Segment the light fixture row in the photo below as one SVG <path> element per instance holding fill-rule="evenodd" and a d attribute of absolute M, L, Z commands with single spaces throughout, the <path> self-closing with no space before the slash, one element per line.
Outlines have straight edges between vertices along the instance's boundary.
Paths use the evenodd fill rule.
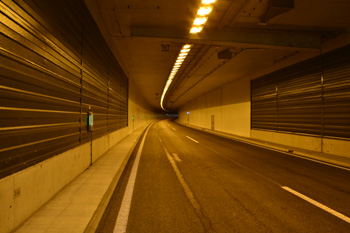
<path fill-rule="evenodd" d="M 197 12 L 197 15 L 194 21 L 191 29 L 190 32 L 191 33 L 193 34 L 201 32 L 205 23 L 207 22 L 208 16 L 212 11 L 213 7 L 213 4 L 217 1 L 215 0 L 202 0 L 201 6 L 200 7 Z"/>
<path fill-rule="evenodd" d="M 192 47 L 192 44 L 185 44 L 181 49 L 179 54 L 174 64 L 167 81 L 162 94 L 161 99 L 161 105 L 162 109 L 166 111 L 166 110 L 163 105 L 164 99 L 167 92 L 176 74 L 180 68 L 186 57 L 190 51 Z"/>
<path fill-rule="evenodd" d="M 208 16 L 211 12 L 213 8 L 213 3 L 217 2 L 215 0 L 202 0 L 201 6 L 200 7 L 197 12 L 197 15 L 193 23 L 193 25 L 190 31 L 190 33 L 198 33 L 203 30 L 203 25 L 207 22 Z M 176 62 L 175 62 L 168 78 L 162 94 L 160 103 L 163 110 L 167 111 L 164 107 L 163 105 L 165 96 L 174 78 L 191 49 L 193 45 L 191 44 L 185 44 L 182 48 L 177 58 Z"/>

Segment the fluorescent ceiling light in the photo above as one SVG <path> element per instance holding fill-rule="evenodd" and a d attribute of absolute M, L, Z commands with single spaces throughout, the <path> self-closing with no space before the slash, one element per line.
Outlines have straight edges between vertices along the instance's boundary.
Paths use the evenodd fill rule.
<path fill-rule="evenodd" d="M 183 49 L 179 52 L 183 53 L 187 53 L 191 50 L 189 49 Z"/>
<path fill-rule="evenodd" d="M 164 108 L 164 99 L 167 92 L 171 84 L 174 79 L 176 74 L 184 61 L 186 57 L 190 51 L 192 46 L 194 46 L 191 44 L 185 44 L 181 49 L 179 54 L 175 62 L 169 75 L 165 86 L 162 94 L 160 103 L 161 107 L 164 111 L 168 111 Z"/>
<path fill-rule="evenodd" d="M 198 17 L 194 20 L 193 25 L 195 25 L 199 26 L 200 25 L 204 25 L 206 23 L 207 19 L 207 17 Z"/>
<path fill-rule="evenodd" d="M 202 4 L 209 5 L 216 2 L 216 0 L 202 0 Z"/>
<path fill-rule="evenodd" d="M 197 15 L 202 16 L 204 16 L 210 14 L 213 8 L 212 6 L 207 6 L 203 7 L 200 7 L 198 11 L 197 10 Z"/>
<path fill-rule="evenodd" d="M 192 34 L 201 32 L 203 28 L 202 26 L 194 26 L 196 27 L 192 27 L 190 31 L 191 34 L 192 32 Z"/>

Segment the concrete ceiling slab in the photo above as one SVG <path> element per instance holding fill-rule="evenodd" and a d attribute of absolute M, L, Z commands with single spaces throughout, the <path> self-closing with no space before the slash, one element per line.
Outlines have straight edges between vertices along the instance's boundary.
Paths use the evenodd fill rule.
<path fill-rule="evenodd" d="M 242 77 L 268 69 L 278 60 L 296 53 L 319 53 L 321 44 L 331 37 L 350 30 L 350 0 L 294 0 L 294 7 L 267 20 L 265 16 L 269 8 L 269 0 L 217 0 L 203 32 L 196 35 L 190 35 L 189 31 L 201 0 L 88 0 L 94 1 L 109 32 L 113 39 L 114 47 L 120 56 L 129 76 L 135 83 L 138 89 L 145 99 L 152 107 L 160 109 L 160 97 L 170 72 L 182 45 L 189 42 L 194 46 L 176 76 L 166 96 L 165 107 L 175 111 L 183 104 L 198 96 Z M 234 56 L 230 59 L 218 59 L 217 53 L 226 49 L 231 50 Z M 164 43 L 170 47 L 168 51 L 161 50 Z"/>

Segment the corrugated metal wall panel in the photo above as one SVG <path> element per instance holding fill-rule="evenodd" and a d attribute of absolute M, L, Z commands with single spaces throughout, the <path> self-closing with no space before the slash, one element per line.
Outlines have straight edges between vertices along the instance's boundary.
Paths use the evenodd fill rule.
<path fill-rule="evenodd" d="M 120 68 L 118 63 L 111 54 L 108 47 L 82 0 L 72 1 L 62 1 L 28 0 L 15 2 L 8 0 L 1 0 L 0 5 L 0 153 L 0 177 L 5 176 L 67 150 L 91 139 L 91 134 L 86 131 L 86 114 L 89 109 L 94 112 L 94 123 L 93 138 L 105 135 L 109 131 L 126 127 L 122 124 L 108 130 L 109 110 L 109 89 L 109 85 L 114 86 L 117 91 L 115 95 L 121 95 L 128 91 L 124 84 L 128 80 Z M 121 99 L 114 102 L 113 108 L 125 108 L 128 99 Z M 110 81 L 109 72 L 113 68 L 118 71 Z M 127 116 L 127 106 L 120 118 Z"/>
<path fill-rule="evenodd" d="M 251 93 L 252 97 L 251 106 L 252 128 L 256 128 L 270 130 L 277 130 L 277 121 L 276 123 L 277 115 L 277 98 L 276 94 L 277 94 L 276 90 L 277 76 L 273 74 L 263 78 L 252 81 L 251 84 L 252 89 Z"/>
<path fill-rule="evenodd" d="M 278 131 L 294 132 L 299 133 L 320 135 L 322 131 L 322 98 L 321 75 L 321 64 L 320 59 L 304 62 L 292 67 L 285 69 L 278 73 L 277 90 L 278 113 L 277 116 Z"/>
<path fill-rule="evenodd" d="M 319 56 L 264 76 L 252 81 L 252 118 L 252 129 L 274 130 L 281 132 L 288 132 L 313 135 L 321 137 L 329 137 L 350 138 L 350 46 L 348 46 Z M 275 119 L 273 116 L 274 112 L 276 115 Z M 273 90 L 274 85 L 276 87 L 274 92 Z"/>
<path fill-rule="evenodd" d="M 328 136 L 350 138 L 350 45 L 346 48 L 337 51 L 324 57 L 323 73 L 324 85 L 323 89 L 324 91 L 324 135 Z"/>
<path fill-rule="evenodd" d="M 49 33 L 29 14 L 24 11 L 11 1 L 2 1 L 0 5 L 1 17 L 1 28 L 0 41 L 1 61 L 0 65 L 1 73 L 1 118 L 5 121 L 0 130 L 0 150 L 1 176 L 5 175 L 40 161 L 56 153 L 62 152 L 79 144 L 80 130 L 80 72 L 77 61 L 73 58 L 62 54 L 61 50 L 66 50 L 62 44 L 53 42 L 47 37 Z"/>

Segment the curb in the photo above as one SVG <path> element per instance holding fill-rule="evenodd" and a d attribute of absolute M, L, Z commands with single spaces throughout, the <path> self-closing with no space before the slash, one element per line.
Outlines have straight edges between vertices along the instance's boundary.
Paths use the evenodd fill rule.
<path fill-rule="evenodd" d="M 173 121 L 175 122 L 186 127 L 198 130 L 209 133 L 214 135 L 233 140 L 252 145 L 261 147 L 267 149 L 277 151 L 286 154 L 314 161 L 329 165 L 335 166 L 350 171 L 350 160 L 349 158 L 349 163 L 347 163 L 328 158 L 321 157 L 307 153 L 295 150 L 287 149 L 286 147 L 270 145 L 269 146 L 268 142 L 264 143 L 254 141 L 248 138 L 244 138 L 233 135 L 226 133 L 216 132 L 209 129 L 190 125 L 182 123 L 177 120 Z"/>
<path fill-rule="evenodd" d="M 122 163 L 115 175 L 112 181 L 104 195 L 100 203 L 85 229 L 83 233 L 94 233 L 98 227 L 100 222 L 107 207 L 116 187 L 120 179 L 121 175 L 122 175 L 131 156 L 135 148 L 138 144 L 140 140 L 140 139 L 149 125 L 145 126 L 145 127 L 140 135 L 138 135 L 136 141 L 129 150 Z"/>

